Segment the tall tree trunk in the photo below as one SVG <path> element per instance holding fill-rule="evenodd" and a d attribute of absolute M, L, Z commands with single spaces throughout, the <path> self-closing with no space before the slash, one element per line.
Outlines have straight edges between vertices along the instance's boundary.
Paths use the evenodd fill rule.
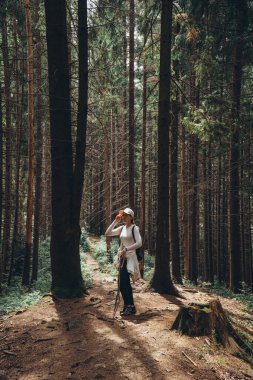
<path fill-rule="evenodd" d="M 245 281 L 248 287 L 253 291 L 253 265 L 252 246 L 251 223 L 252 225 L 251 214 L 251 207 L 252 207 L 250 194 L 245 195 L 244 209 L 245 231 Z M 245 166 L 245 170 L 248 174 L 248 184 L 252 183 L 252 172 L 251 168 L 253 163 L 249 160 Z M 245 152 L 245 157 L 250 157 L 251 153 L 251 140 L 250 137 L 246 143 Z M 249 133 L 252 134 L 251 127 Z"/>
<path fill-rule="evenodd" d="M 134 124 L 135 122 L 134 105 L 135 95 L 134 76 L 135 78 L 134 71 L 134 40 L 135 18 L 135 11 L 134 0 L 129 0 L 129 203 L 130 207 L 134 209 L 135 205 L 135 156 L 134 158 L 135 151 L 134 147 L 135 143 L 135 128 Z"/>
<path fill-rule="evenodd" d="M 197 222 L 198 214 L 198 148 L 199 144 L 198 137 L 192 135 L 191 139 L 192 149 L 191 147 L 192 153 L 192 163 L 191 161 L 192 169 L 191 171 L 192 175 L 192 191 L 191 198 L 192 202 L 191 206 L 192 210 L 191 229 L 191 239 L 190 260 L 190 274 L 189 279 L 195 284 L 197 284 L 198 272 L 198 262 L 197 258 L 198 248 L 197 244 L 198 244 Z"/>
<path fill-rule="evenodd" d="M 241 282 L 245 282 L 246 273 L 245 258 L 245 232 L 246 228 L 245 209 L 245 198 L 244 194 L 242 194 L 239 201 L 240 213 L 240 231 L 241 237 L 240 235 L 241 241 L 240 239 L 241 245 Z M 240 169 L 240 173 L 239 176 L 240 180 L 240 184 L 244 189 L 244 163 L 242 162 Z M 244 152 L 242 146 L 240 154 L 243 158 L 243 154 Z"/>
<path fill-rule="evenodd" d="M 37 28 L 36 35 L 36 57 L 37 79 L 37 113 L 36 122 L 37 126 L 36 143 L 36 171 L 35 194 L 34 223 L 33 255 L 32 267 L 32 271 L 31 282 L 37 281 L 38 269 L 39 243 L 40 234 L 41 216 L 42 194 L 42 159 L 43 145 L 42 122 L 42 107 L 41 84 L 41 59 L 42 55 L 40 30 Z M 39 0 L 37 0 L 36 3 L 35 18 L 35 22 L 38 26 L 39 18 Z"/>
<path fill-rule="evenodd" d="M 3 208 L 3 115 L 2 110 L 3 106 L 2 101 L 3 103 L 2 90 L 2 84 L 0 81 L 0 244 L 2 241 L 2 228 Z M 0 254 L 1 256 L 1 252 Z"/>
<path fill-rule="evenodd" d="M 2 227 L 3 207 L 2 209 L 3 201 L 3 182 L 2 178 L 3 174 L 3 125 L 2 104 L 2 85 L 0 81 L 0 244 L 2 241 Z M 3 252 L 1 249 L 0 254 L 0 291 L 3 279 Z"/>
<path fill-rule="evenodd" d="M 146 213 L 146 140 L 147 118 L 147 69 L 146 64 L 144 58 L 143 71 L 143 92 L 142 103 L 143 107 L 142 124 L 142 142 L 141 165 L 141 174 L 140 197 L 140 230 L 144 247 L 145 243 Z M 140 265 L 140 269 L 141 277 L 144 278 L 144 255 Z"/>
<path fill-rule="evenodd" d="M 222 253 L 221 271 L 221 275 L 223 280 L 227 287 L 228 285 L 229 287 L 229 262 L 228 241 L 228 237 L 229 233 L 228 228 L 228 188 L 226 179 L 224 178 L 222 182 L 222 195 L 221 216 L 222 214 L 221 223 L 222 228 L 221 237 L 221 250 L 223 254 Z M 225 167 L 225 163 L 223 164 Z M 223 167 L 225 168 L 223 170 L 227 168 Z"/>
<path fill-rule="evenodd" d="M 10 90 L 11 82 L 11 71 L 9 55 L 7 22 L 6 17 L 4 13 L 2 23 L 2 49 L 4 69 L 4 88 L 5 110 L 5 178 L 5 182 L 4 191 L 5 195 L 4 200 L 4 214 L 3 237 L 2 243 L 3 261 L 3 265 L 2 270 L 0 267 L 0 272 L 6 271 L 9 258 L 10 254 L 11 242 L 11 192 L 12 164 L 11 143 L 12 139 L 11 132 L 11 88 Z"/>
<path fill-rule="evenodd" d="M 26 234 L 26 243 L 23 274 L 22 283 L 24 285 L 29 285 L 30 281 L 30 265 L 32 249 L 32 238 L 33 234 L 32 231 L 33 209 L 33 199 L 34 177 L 34 156 L 35 152 L 34 147 L 34 84 L 33 65 L 34 67 L 33 58 L 33 43 L 32 30 L 31 15 L 30 0 L 26 0 L 25 3 L 26 25 L 27 39 L 27 65 L 28 87 L 28 133 L 29 137 L 28 146 L 28 183 L 27 206 Z"/>
<path fill-rule="evenodd" d="M 145 198 L 146 192 L 146 140 L 147 118 L 147 69 L 146 64 L 144 61 L 143 68 L 143 95 L 142 102 L 143 106 L 142 125 L 142 144 L 141 167 L 141 194 L 140 217 L 140 228 L 142 236 L 143 242 L 145 242 L 145 226 L 146 222 L 145 218 L 146 208 L 146 196 Z"/>
<path fill-rule="evenodd" d="M 218 162 L 217 186 L 217 265 L 216 269 L 217 273 L 217 279 L 220 284 L 222 280 L 222 251 L 221 249 L 222 245 L 221 241 L 222 237 L 221 228 L 222 227 L 221 220 L 222 216 L 221 215 L 221 155 L 219 155 Z M 221 148 L 221 143 L 219 146 L 220 150 Z"/>
<path fill-rule="evenodd" d="M 232 127 L 230 143 L 229 172 L 230 185 L 229 198 L 229 207 L 230 229 L 229 233 L 230 239 L 230 289 L 235 292 L 238 292 L 240 287 L 240 283 L 242 279 L 241 256 L 240 216 L 240 200 L 239 191 L 240 187 L 239 170 L 239 126 L 240 104 L 241 92 L 242 70 L 242 64 L 243 42 L 241 34 L 242 34 L 241 26 L 239 22 L 240 18 L 238 15 L 237 38 L 233 53 L 233 66 L 232 89 L 232 112 L 231 116 L 232 120 Z"/>
<path fill-rule="evenodd" d="M 84 178 L 86 144 L 87 117 L 88 109 L 88 37 L 87 14 L 87 0 L 78 0 L 78 51 L 79 73 L 78 98 L 78 106 L 77 129 L 76 145 L 75 166 L 74 174 L 73 195 L 73 210 L 74 224 L 79 227 L 80 213 L 82 198 Z"/>
<path fill-rule="evenodd" d="M 21 137 L 22 115 L 22 105 L 23 95 L 24 89 L 22 84 L 21 95 L 20 92 L 20 81 L 19 74 L 18 51 L 17 25 L 15 18 L 13 22 L 14 40 L 15 52 L 16 60 L 15 64 L 16 92 L 16 154 L 15 177 L 15 210 L 13 228 L 13 237 L 11 251 L 11 257 L 9 273 L 8 278 L 8 285 L 10 285 L 12 277 L 14 266 L 14 262 L 17 245 L 18 237 L 19 224 L 20 202 L 19 196 L 20 192 L 20 178 L 21 156 Z M 22 60 L 21 72 L 24 71 L 24 60 Z M 22 53 L 22 58 L 24 55 Z"/>
<path fill-rule="evenodd" d="M 213 245 L 212 236 L 212 229 L 211 206 L 211 158 L 210 156 L 211 152 L 211 148 L 210 143 L 206 144 L 204 160 L 203 161 L 204 169 L 203 167 L 205 188 L 204 195 L 204 255 L 205 259 L 204 263 L 205 267 L 204 272 L 204 277 L 205 281 L 209 281 L 209 282 L 213 283 L 213 256 L 212 243 Z"/>
<path fill-rule="evenodd" d="M 208 147 L 207 169 L 208 181 L 209 184 L 207 192 L 207 200 L 208 208 L 207 212 L 208 226 L 208 245 L 209 275 L 209 279 L 208 279 L 212 284 L 214 280 L 213 273 L 213 233 L 212 212 L 212 176 L 211 155 L 211 142 L 209 142 Z"/>
<path fill-rule="evenodd" d="M 52 188 L 52 222 L 51 245 L 52 280 L 52 292 L 61 297 L 73 297 L 82 295 L 85 290 L 81 273 L 79 248 L 80 234 L 80 228 L 79 224 L 84 174 L 87 108 L 87 77 L 88 73 L 87 48 L 87 1 L 78 0 L 78 28 L 79 50 L 79 83 L 76 149 L 75 167 L 73 173 L 73 154 L 72 149 L 71 126 L 70 83 L 69 73 L 66 16 L 66 2 L 61 0 L 45 0 L 49 78 L 50 108 L 51 144 Z"/>
<path fill-rule="evenodd" d="M 245 213 L 247 213 L 246 224 L 245 222 L 246 227 L 245 242 L 245 265 L 246 269 L 245 278 L 246 283 L 251 290 L 253 290 L 253 265 L 252 246 L 251 225 L 251 201 L 250 196 L 247 196 L 245 208 L 246 208 Z"/>
<path fill-rule="evenodd" d="M 178 214 L 178 139 L 179 117 L 178 91 L 177 90 L 176 100 L 172 104 L 172 112 L 173 118 L 171 136 L 171 163 L 170 168 L 171 178 L 170 213 L 170 228 L 171 242 L 172 264 L 172 275 L 174 280 L 178 283 L 182 283 L 180 263 L 180 250 L 179 237 Z M 178 64 L 176 62 L 175 66 Z"/>
<path fill-rule="evenodd" d="M 189 209 L 188 194 L 189 190 L 188 181 L 188 172 L 187 149 L 187 143 L 185 129 L 182 124 L 181 131 L 181 182 L 180 180 L 181 188 L 181 230 L 182 248 L 184 268 L 183 272 L 185 279 L 189 279 L 190 271 L 189 246 Z"/>
<path fill-rule="evenodd" d="M 172 294 L 176 294 L 176 290 L 171 280 L 170 267 L 169 227 L 169 130 L 171 125 L 170 102 L 171 68 L 171 53 L 172 31 L 172 10 L 173 0 L 162 0 L 161 25 L 160 54 L 160 73 L 159 96 L 158 134 L 158 190 L 157 194 L 158 200 L 157 228 L 156 243 L 155 271 L 150 285 L 157 291 L 161 293 Z"/>
<path fill-rule="evenodd" d="M 152 140 L 149 135 L 148 142 L 148 216 L 148 236 L 148 250 L 150 255 L 153 255 L 152 238 L 152 230 L 153 232 L 152 225 L 152 215 L 153 217 L 152 208 L 152 162 L 153 164 L 152 157 Z"/>
<path fill-rule="evenodd" d="M 104 142 L 103 163 L 103 179 L 102 183 L 103 187 L 103 195 L 104 205 L 103 209 L 105 210 L 105 223 L 107 226 L 111 224 L 111 188 L 110 184 L 111 184 L 110 162 L 110 158 L 109 141 L 110 137 L 106 128 L 105 129 L 106 136 L 104 136 Z M 110 241 L 111 241 L 110 237 L 106 237 L 106 238 L 107 251 L 109 255 L 110 249 Z"/>
<path fill-rule="evenodd" d="M 122 106 L 123 110 L 122 117 L 122 134 L 121 138 L 122 144 L 122 148 L 120 151 L 120 199 L 125 201 L 121 202 L 121 206 L 126 203 L 125 198 L 129 198 L 128 193 L 129 195 L 129 134 L 127 116 L 128 109 L 127 88 L 127 78 L 128 74 L 127 69 L 127 38 L 126 34 L 127 30 L 126 19 L 125 13 L 123 13 L 123 20 L 122 20 L 124 27 L 124 32 L 122 44 L 123 46 L 123 61 L 122 63 L 123 67 L 123 71 L 125 79 L 125 84 L 123 87 L 123 97 Z"/>

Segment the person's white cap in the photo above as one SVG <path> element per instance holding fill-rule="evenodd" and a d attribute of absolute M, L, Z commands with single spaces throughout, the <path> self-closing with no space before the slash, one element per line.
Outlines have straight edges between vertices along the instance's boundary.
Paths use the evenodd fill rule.
<path fill-rule="evenodd" d="M 129 208 L 125 208 L 124 211 L 124 213 L 132 216 L 133 219 L 134 217 L 134 211 L 133 210 Z"/>

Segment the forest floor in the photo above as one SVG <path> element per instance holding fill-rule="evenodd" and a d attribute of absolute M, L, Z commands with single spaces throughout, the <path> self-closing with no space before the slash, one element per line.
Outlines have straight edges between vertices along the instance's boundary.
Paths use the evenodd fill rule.
<path fill-rule="evenodd" d="M 163 296 L 149 291 L 145 282 L 141 280 L 135 287 L 134 296 L 138 314 L 122 320 L 118 312 L 115 320 L 112 319 L 117 286 L 117 282 L 109 275 L 101 272 L 96 261 L 88 254 L 87 263 L 92 267 L 94 274 L 94 285 L 86 297 L 72 300 L 53 300 L 50 295 L 46 296 L 35 306 L 2 316 L 0 320 L 0 380 L 30 380 L 41 379 L 45 380 L 114 379 L 125 379 L 184 380 L 188 379 L 199 380 L 213 380 L 217 379 L 228 380 L 246 380 L 253 379 L 253 369 L 248 363 L 230 354 L 226 349 L 218 347 L 206 337 L 193 338 L 180 335 L 170 329 L 181 305 L 186 305 L 191 302 L 204 303 L 218 297 L 192 288 L 178 287 L 182 297 Z M 249 336 L 253 337 L 253 312 L 247 311 L 243 305 L 235 300 L 219 297 L 224 309 Z M 96 239 L 90 239 L 92 246 L 96 244 Z"/>

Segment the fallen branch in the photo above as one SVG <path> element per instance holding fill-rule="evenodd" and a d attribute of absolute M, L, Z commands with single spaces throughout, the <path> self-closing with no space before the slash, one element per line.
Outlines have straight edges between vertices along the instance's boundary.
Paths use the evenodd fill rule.
<path fill-rule="evenodd" d="M 110 319 L 106 317 L 100 316 L 90 312 L 85 312 L 81 314 L 84 315 L 91 315 L 97 318 L 97 319 L 112 323 L 114 323 L 114 320 Z"/>
<path fill-rule="evenodd" d="M 4 353 L 8 355 L 15 356 L 17 356 L 17 354 L 11 351 L 5 350 L 3 350 Z"/>
<path fill-rule="evenodd" d="M 36 343 L 36 342 L 40 342 L 52 340 L 55 338 L 51 337 L 52 338 L 39 338 L 33 341 Z"/>
<path fill-rule="evenodd" d="M 84 307 L 84 308 L 97 305 L 101 303 L 101 300 L 97 300 L 99 301 L 93 302 L 82 306 Z"/>
<path fill-rule="evenodd" d="M 114 323 L 114 320 L 104 317 L 100 316 L 96 316 L 97 318 L 97 319 L 112 323 Z"/>
<path fill-rule="evenodd" d="M 182 353 L 195 367 L 199 367 L 198 366 L 184 351 L 183 350 Z"/>

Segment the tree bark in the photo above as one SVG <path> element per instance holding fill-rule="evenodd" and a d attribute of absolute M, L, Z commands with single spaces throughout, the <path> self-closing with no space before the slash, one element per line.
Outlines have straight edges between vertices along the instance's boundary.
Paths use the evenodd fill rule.
<path fill-rule="evenodd" d="M 11 251 L 11 256 L 9 272 L 8 277 L 8 285 L 10 285 L 13 273 L 15 255 L 17 247 L 18 236 L 19 226 L 20 202 L 20 178 L 21 156 L 21 138 L 22 116 L 22 104 L 24 89 L 22 84 L 21 95 L 20 92 L 20 79 L 18 73 L 19 73 L 18 52 L 17 24 L 15 19 L 13 22 L 14 40 L 15 52 L 16 60 L 15 64 L 16 92 L 16 154 L 15 177 L 15 208 L 13 228 L 13 235 Z M 22 62 L 21 71 L 24 69 Z M 23 51 L 22 52 L 22 56 L 24 56 Z M 21 61 L 24 62 L 24 60 Z"/>
<path fill-rule="evenodd" d="M 45 0 L 49 76 L 51 143 L 52 191 L 52 222 L 51 245 L 52 281 L 52 292 L 58 296 L 66 298 L 80 296 L 85 292 L 84 285 L 81 273 L 79 248 L 80 234 L 79 222 L 84 173 L 87 105 L 87 77 L 88 73 L 87 52 L 87 2 L 79 0 L 78 7 L 79 68 L 79 80 L 78 113 L 75 167 L 73 173 L 73 159 L 71 129 L 70 81 L 69 74 L 66 15 L 66 2 L 61 0 Z"/>
<path fill-rule="evenodd" d="M 145 241 L 146 215 L 146 140 L 147 118 L 147 69 L 146 64 L 144 58 L 143 71 L 143 95 L 142 102 L 143 106 L 142 125 L 142 142 L 141 165 L 141 188 L 140 192 L 141 196 L 140 207 L 140 229 L 142 237 L 143 245 L 144 247 Z M 141 277 L 143 278 L 144 274 L 144 255 L 143 258 L 139 264 L 140 268 Z"/>
<path fill-rule="evenodd" d="M 82 198 L 84 178 L 86 143 L 87 117 L 88 109 L 88 37 L 87 14 L 87 0 L 78 0 L 78 51 L 79 73 L 78 96 L 78 108 L 77 127 L 76 148 L 73 190 L 72 204 L 73 210 L 73 220 L 75 225 L 79 226 L 81 204 Z"/>
<path fill-rule="evenodd" d="M 5 164 L 5 181 L 4 190 L 5 194 L 4 199 L 4 214 L 3 237 L 2 241 L 3 253 L 3 266 L 0 272 L 6 271 L 10 255 L 11 243 L 11 200 L 12 188 L 11 184 L 12 172 L 12 164 L 11 143 L 12 139 L 11 126 L 11 71 L 9 55 L 8 38 L 7 22 L 6 18 L 6 14 L 4 14 L 2 20 L 2 48 L 4 71 L 4 89 L 5 111 L 5 157 L 6 155 Z"/>
<path fill-rule="evenodd" d="M 3 206 L 3 182 L 2 178 L 3 174 L 3 125 L 2 104 L 2 85 L 0 82 L 0 242 L 2 242 L 2 225 L 3 209 L 2 204 Z M 3 278 L 3 253 L 1 249 L 0 254 L 0 291 L 1 289 Z"/>
<path fill-rule="evenodd" d="M 172 9 L 173 1 L 167 0 L 162 1 L 161 23 L 160 56 L 160 72 L 159 95 L 158 136 L 158 188 L 157 192 L 158 202 L 157 227 L 156 244 L 155 271 L 151 283 L 152 288 L 160 293 L 171 294 L 176 294 L 177 292 L 171 280 L 170 267 L 169 225 L 169 130 L 171 125 L 170 102 L 171 68 L 171 53 L 172 31 Z"/>
<path fill-rule="evenodd" d="M 179 114 L 178 91 L 177 94 L 177 98 L 172 104 L 172 116 L 173 118 L 171 136 L 171 160 L 170 171 L 171 183 L 170 208 L 170 230 L 171 242 L 172 264 L 172 275 L 174 280 L 178 283 L 182 283 L 180 263 L 180 246 L 179 237 L 178 214 L 178 138 L 179 118 Z"/>
<path fill-rule="evenodd" d="M 36 55 L 37 81 L 37 113 L 36 122 L 37 126 L 36 143 L 36 170 L 35 193 L 34 223 L 33 253 L 32 268 L 31 282 L 37 281 L 38 271 L 39 245 L 40 234 L 41 218 L 42 192 L 42 161 L 43 143 L 42 120 L 42 106 L 41 71 L 41 59 L 42 55 L 40 30 L 38 28 L 35 35 L 36 39 Z M 36 3 L 35 18 L 35 22 L 38 26 L 39 18 L 39 0 L 37 0 Z"/>
<path fill-rule="evenodd" d="M 189 279 L 195 284 L 197 284 L 198 274 L 198 259 L 197 261 L 198 253 L 198 231 L 197 227 L 198 207 L 198 150 L 199 144 L 198 137 L 194 136 L 191 136 L 192 152 L 192 183 L 191 202 L 192 200 L 191 206 L 192 210 L 191 229 L 191 238 L 190 261 L 190 268 Z"/>
<path fill-rule="evenodd" d="M 240 186 L 239 171 L 239 126 L 240 104 L 241 93 L 242 71 L 242 66 L 243 42 L 240 18 L 238 15 L 237 38 L 233 53 L 233 66 L 232 89 L 232 110 L 231 114 L 232 122 L 232 127 L 230 143 L 229 172 L 230 187 L 229 194 L 229 214 L 230 226 L 229 230 L 230 244 L 230 289 L 235 292 L 238 292 L 241 286 L 242 275 L 241 260 L 241 247 L 240 224 L 240 199 L 239 190 Z"/>
<path fill-rule="evenodd" d="M 26 25 L 27 39 L 27 65 L 28 87 L 28 133 L 29 137 L 28 146 L 28 182 L 27 205 L 26 233 L 26 242 L 23 273 L 22 282 L 23 285 L 29 285 L 30 281 L 30 266 L 32 250 L 32 241 L 33 235 L 32 231 L 33 209 L 33 199 L 34 177 L 34 157 L 35 153 L 34 144 L 34 80 L 33 69 L 34 65 L 33 58 L 33 41 L 32 30 L 31 9 L 30 0 L 26 0 L 25 3 Z"/>
<path fill-rule="evenodd" d="M 190 272 L 190 267 L 189 246 L 189 205 L 188 198 L 189 188 L 188 181 L 188 168 L 189 164 L 187 158 L 187 142 L 185 128 L 182 124 L 181 131 L 181 234 L 183 258 L 183 262 L 184 266 L 183 270 L 184 278 L 189 280 Z"/>

